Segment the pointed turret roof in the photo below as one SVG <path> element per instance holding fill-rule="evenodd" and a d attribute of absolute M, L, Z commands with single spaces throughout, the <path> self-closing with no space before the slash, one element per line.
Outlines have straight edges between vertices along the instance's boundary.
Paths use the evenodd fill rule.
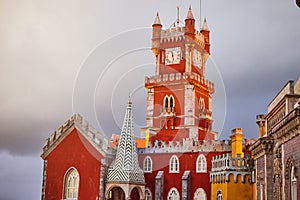
<path fill-rule="evenodd" d="M 191 7 L 190 5 L 187 16 L 186 20 L 187 19 L 194 19 Z"/>
<path fill-rule="evenodd" d="M 159 18 L 159 13 L 157 12 L 153 25 L 161 25 L 160 16 Z"/>
<path fill-rule="evenodd" d="M 205 17 L 204 22 L 202 27 L 202 31 L 203 30 L 209 31 L 209 27 L 208 27 L 206 18 Z"/>
<path fill-rule="evenodd" d="M 129 99 L 123 123 L 122 129 L 115 159 L 110 167 L 108 171 L 108 176 L 107 178 L 108 182 L 115 182 L 135 184 L 144 184 L 145 182 L 143 170 L 140 167 L 138 161 L 138 157 L 136 143 L 134 134 L 133 123 L 133 119 L 132 104 L 130 98 Z"/>

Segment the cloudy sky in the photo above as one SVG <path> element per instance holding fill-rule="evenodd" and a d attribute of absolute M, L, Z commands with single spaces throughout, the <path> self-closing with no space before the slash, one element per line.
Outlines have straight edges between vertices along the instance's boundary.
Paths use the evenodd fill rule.
<path fill-rule="evenodd" d="M 42 175 L 42 160 L 40 156 L 45 139 L 74 113 L 80 113 L 106 134 L 118 133 L 124 113 L 125 105 L 128 94 L 132 95 L 136 120 L 136 134 L 138 135 L 138 128 L 145 126 L 146 91 L 143 87 L 144 77 L 154 73 L 154 59 L 150 50 L 150 29 L 157 11 L 159 12 L 164 27 L 168 28 L 176 19 L 176 6 L 181 4 L 180 17 L 183 22 L 190 4 L 198 24 L 200 15 L 199 0 L 147 0 L 115 1 L 93 0 L 86 1 L 68 0 L 39 1 L 35 0 L 0 0 L 0 87 L 1 97 L 0 112 L 0 199 L 40 199 Z M 297 80 L 300 75 L 300 28 L 299 24 L 300 10 L 296 5 L 294 0 L 254 0 L 250 1 L 230 0 L 223 1 L 215 0 L 203 0 L 202 17 L 206 17 L 211 31 L 211 57 L 207 64 L 207 76 L 215 82 L 217 90 L 214 97 L 215 129 L 220 132 L 220 138 L 227 138 L 234 127 L 242 127 L 247 137 L 253 138 L 258 136 L 255 120 L 256 114 L 265 113 L 267 105 L 288 80 Z"/>

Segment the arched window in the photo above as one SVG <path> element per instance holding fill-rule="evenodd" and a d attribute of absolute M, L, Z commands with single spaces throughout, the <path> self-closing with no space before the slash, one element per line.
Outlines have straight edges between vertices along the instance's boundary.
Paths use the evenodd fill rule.
<path fill-rule="evenodd" d="M 291 195 L 291 200 L 297 200 L 297 180 L 295 172 L 295 167 L 293 166 L 291 167 L 290 178 L 290 185 L 291 189 L 290 187 Z"/>
<path fill-rule="evenodd" d="M 206 200 L 207 199 L 206 194 L 203 188 L 198 188 L 195 193 L 194 196 L 194 200 Z"/>
<path fill-rule="evenodd" d="M 205 156 L 202 154 L 200 154 L 197 159 L 196 164 L 196 172 L 201 173 L 203 173 L 207 172 L 207 164 Z"/>
<path fill-rule="evenodd" d="M 178 173 L 179 171 L 179 160 L 177 156 L 175 155 L 173 155 L 170 160 L 169 168 L 169 172 L 172 173 Z"/>
<path fill-rule="evenodd" d="M 166 95 L 164 99 L 164 107 L 167 108 L 169 107 L 169 97 Z"/>
<path fill-rule="evenodd" d="M 171 94 L 170 99 L 170 107 L 173 108 L 174 106 L 174 98 Z"/>
<path fill-rule="evenodd" d="M 205 109 L 205 102 L 203 98 L 201 96 L 199 100 L 199 105 L 200 109 Z"/>
<path fill-rule="evenodd" d="M 180 200 L 180 196 L 178 190 L 177 189 L 173 187 L 173 189 L 172 187 L 168 193 L 168 195 L 167 199 L 170 200 Z"/>
<path fill-rule="evenodd" d="M 171 94 L 170 96 L 166 95 L 164 98 L 163 104 L 166 112 L 172 112 L 174 111 L 175 103 L 174 98 Z"/>
<path fill-rule="evenodd" d="M 79 176 L 78 171 L 74 168 L 70 168 L 72 169 L 69 169 L 65 176 L 64 185 L 64 199 L 69 200 L 76 200 L 78 199 L 79 183 Z"/>
<path fill-rule="evenodd" d="M 143 166 L 144 172 L 152 172 L 152 159 L 148 156 L 144 159 Z"/>
<path fill-rule="evenodd" d="M 145 191 L 145 200 L 152 200 L 152 194 L 149 188 L 146 188 Z"/>
<path fill-rule="evenodd" d="M 216 199 L 217 200 L 222 200 L 222 191 L 218 190 L 217 192 Z"/>

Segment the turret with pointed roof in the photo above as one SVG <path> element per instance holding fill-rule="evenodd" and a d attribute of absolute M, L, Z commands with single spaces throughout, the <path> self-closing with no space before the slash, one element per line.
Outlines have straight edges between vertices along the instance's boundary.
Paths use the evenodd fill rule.
<path fill-rule="evenodd" d="M 120 137 L 119 144 L 117 148 L 116 158 L 110 167 L 108 171 L 107 181 L 110 182 L 126 183 L 133 184 L 145 184 L 144 174 L 138 163 L 138 157 L 136 143 L 134 134 L 132 110 L 132 104 L 129 99 L 128 103 L 123 123 L 122 131 Z"/>

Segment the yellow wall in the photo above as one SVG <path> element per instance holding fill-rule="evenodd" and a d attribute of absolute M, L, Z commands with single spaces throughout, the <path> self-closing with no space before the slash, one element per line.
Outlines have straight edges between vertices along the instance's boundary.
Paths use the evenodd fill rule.
<path fill-rule="evenodd" d="M 229 178 L 229 182 L 219 183 L 212 183 L 211 186 L 212 193 L 211 198 L 212 196 L 211 200 L 215 200 L 216 198 L 217 191 L 220 190 L 222 191 L 223 200 L 254 200 L 255 198 L 255 183 L 249 183 L 249 176 L 245 176 L 245 183 L 242 183 L 242 176 L 238 174 L 238 182 L 236 183 L 234 182 L 234 178 L 233 174 L 230 174 Z"/>

